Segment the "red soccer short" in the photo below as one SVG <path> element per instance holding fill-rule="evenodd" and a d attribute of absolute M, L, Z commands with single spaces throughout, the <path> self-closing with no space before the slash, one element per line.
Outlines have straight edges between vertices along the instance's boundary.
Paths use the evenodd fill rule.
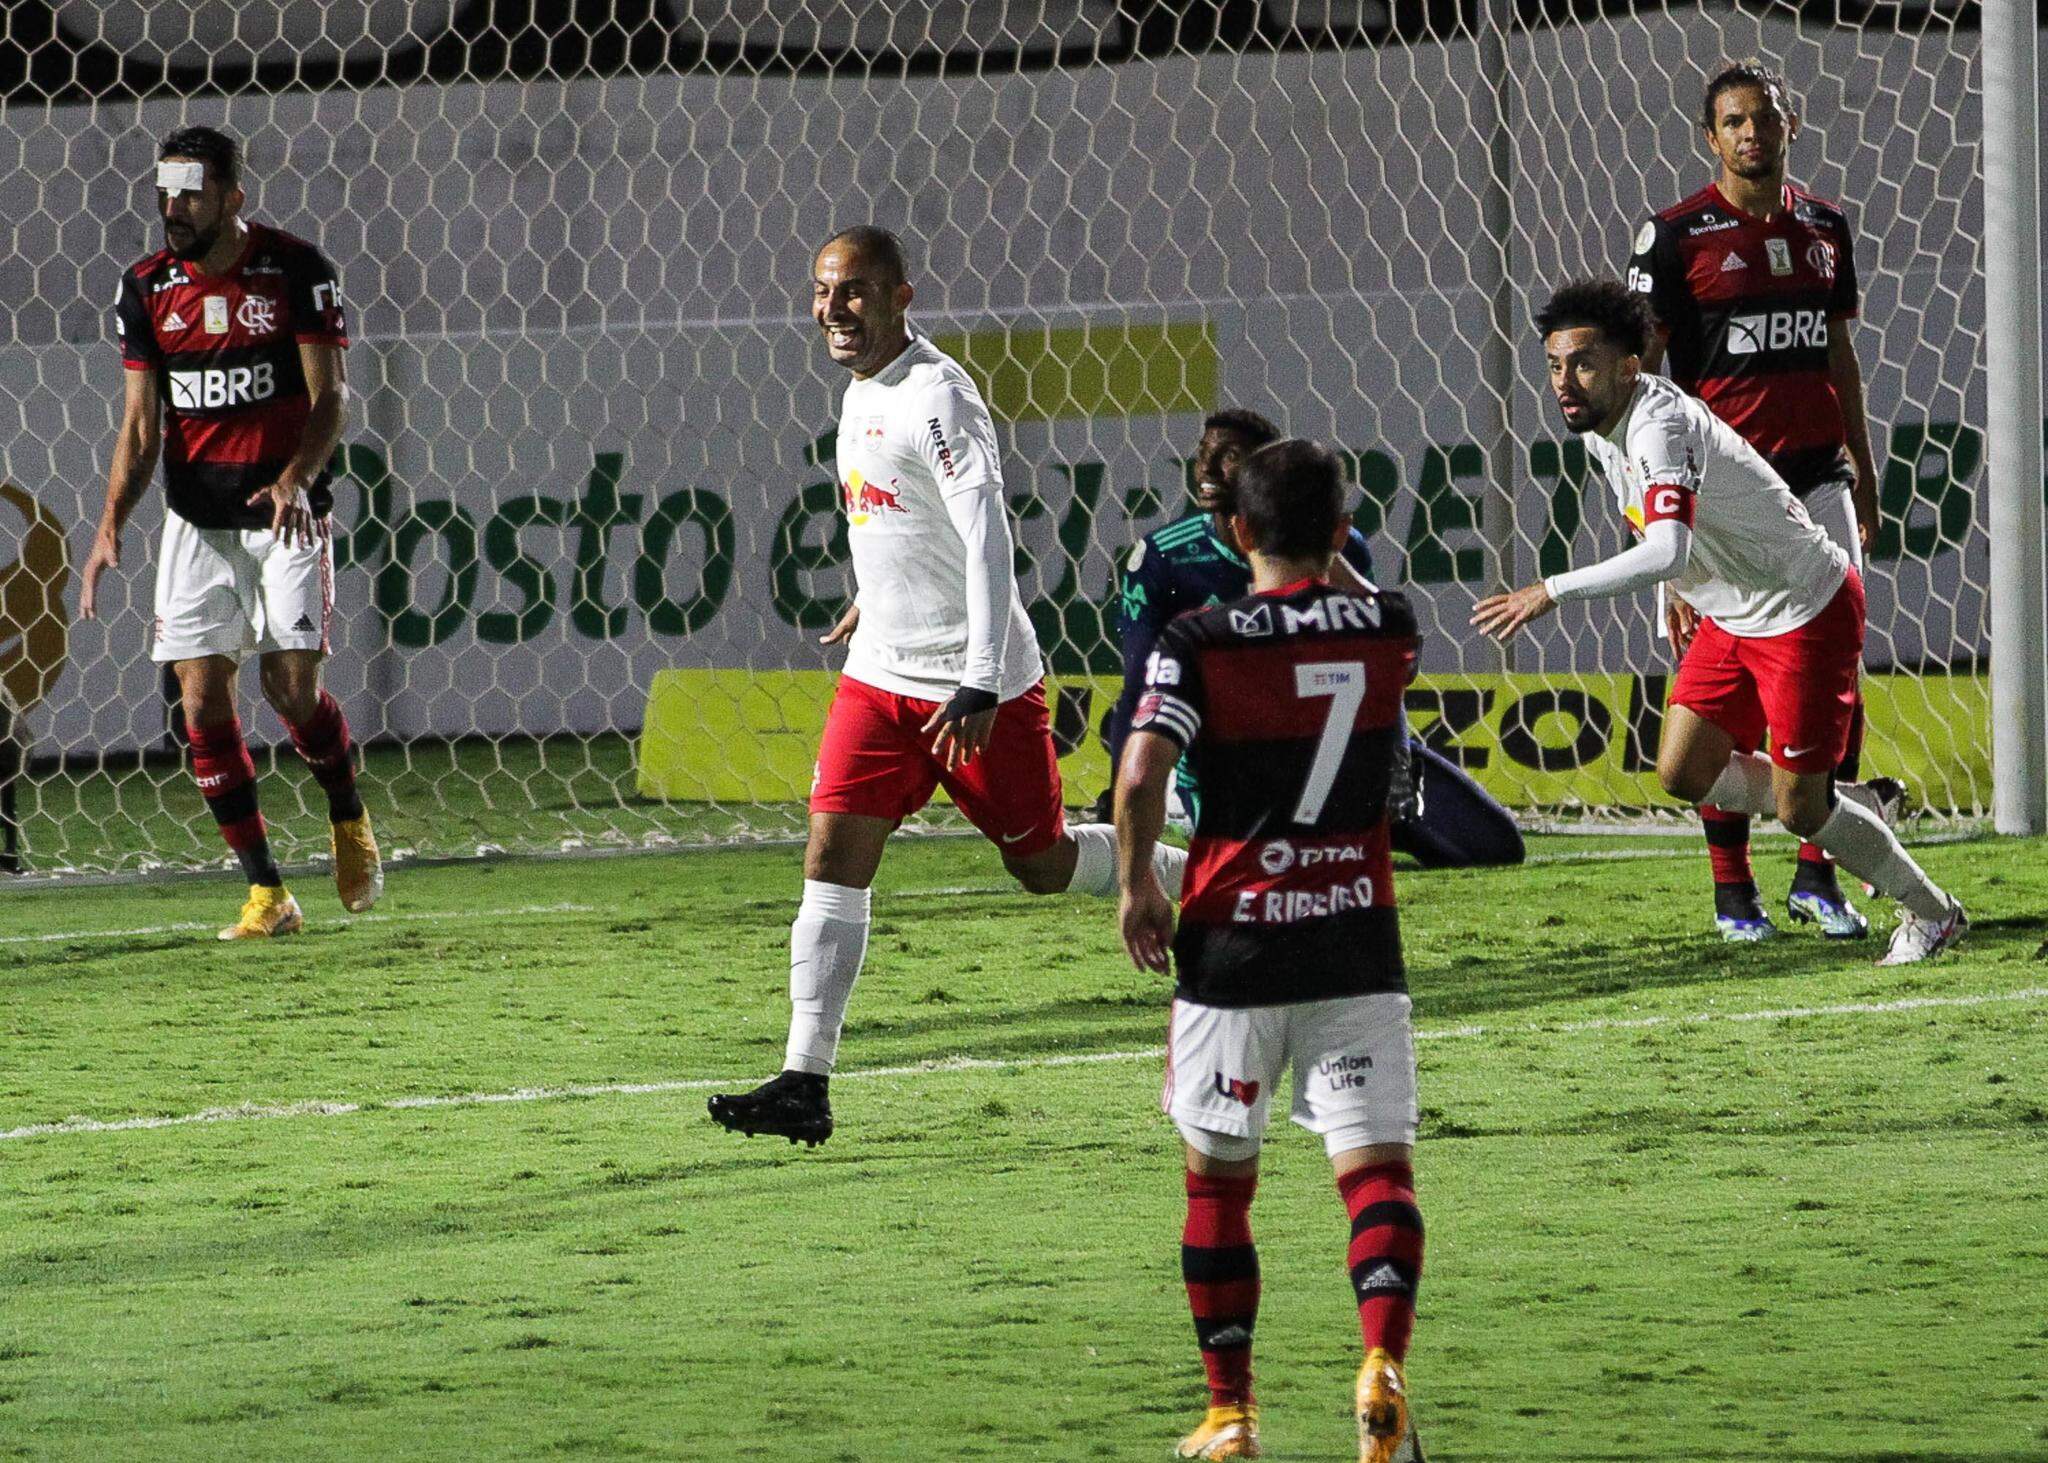
<path fill-rule="evenodd" d="M 1865 594 L 1861 577 L 1853 567 L 1827 607 L 1809 623 L 1776 636 L 1742 637 L 1731 634 L 1709 618 L 1703 620 L 1682 661 L 1669 698 L 1729 734 L 1740 750 L 1761 747 L 1767 729 L 1774 763 L 1796 773 L 1833 772 L 1847 751 L 1856 702 L 1865 626 Z"/>
<path fill-rule="evenodd" d="M 849 813 L 900 821 L 923 808 L 941 785 L 968 819 L 1006 855 L 1025 858 L 1051 847 L 1065 833 L 1062 786 L 1042 683 L 999 706 L 991 745 L 967 764 L 947 771 L 930 748 L 935 733 L 920 730 L 942 703 L 901 696 L 842 675 L 824 728 L 809 804 L 811 813 Z"/>

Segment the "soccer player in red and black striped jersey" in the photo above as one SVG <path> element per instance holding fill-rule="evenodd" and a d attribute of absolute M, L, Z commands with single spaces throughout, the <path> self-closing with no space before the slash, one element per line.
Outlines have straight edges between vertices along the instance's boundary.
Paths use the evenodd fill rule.
<path fill-rule="evenodd" d="M 1399 593 L 1350 593 L 1328 583 L 1329 564 L 1348 536 L 1339 461 L 1325 447 L 1294 438 L 1260 448 L 1241 467 L 1230 530 L 1251 564 L 1253 594 L 1178 617 L 1159 636 L 1120 765 L 1116 800 L 1123 939 L 1138 968 L 1177 972 L 1164 1103 L 1185 1140 L 1188 1205 L 1181 1260 L 1211 1394 L 1204 1422 L 1179 1445 L 1183 1458 L 1256 1457 L 1257 1423 L 1250 1360 L 1260 1281 L 1249 1221 L 1263 1131 L 1279 1081 L 1293 1068 L 1292 1117 L 1322 1137 L 1352 1222 L 1347 1258 L 1368 1353 L 1356 1387 L 1362 1459 L 1389 1463 L 1409 1433 L 1404 1366 L 1424 1245 L 1411 1165 L 1417 1117 L 1413 1039 L 1392 884 L 1389 814 L 1408 764 L 1401 700 L 1417 666 L 1418 636 L 1413 610 Z M 1178 926 L 1152 864 L 1175 764 L 1186 754 L 1201 791 Z"/>
<path fill-rule="evenodd" d="M 122 530 L 163 458 L 167 506 L 156 577 L 152 657 L 176 672 L 198 786 L 250 882 L 250 895 L 223 940 L 294 933 L 304 921 L 271 852 L 236 704 L 236 677 L 243 658 L 258 657 L 262 689 L 328 797 L 336 882 L 346 908 L 368 910 L 383 889 L 377 849 L 357 787 L 350 733 L 340 706 L 321 686 L 319 666 L 329 644 L 333 574 L 328 463 L 347 421 L 347 391 L 342 360 L 347 333 L 336 270 L 313 244 L 239 216 L 244 203 L 239 146 L 216 128 L 178 129 L 160 144 L 155 194 L 166 245 L 122 274 L 114 317 L 126 369 L 123 407 L 102 520 L 83 573 L 82 614 L 96 617 L 98 580 L 120 562 Z"/>
<path fill-rule="evenodd" d="M 1800 122 L 1784 80 L 1752 58 L 1726 67 L 1708 82 L 1699 123 L 1720 170 L 1716 182 L 1644 223 L 1634 239 L 1629 284 L 1648 298 L 1658 329 L 1641 369 L 1664 374 L 1701 399 L 1760 453 L 1858 568 L 1877 528 L 1877 480 L 1852 329 L 1859 307 L 1853 233 L 1842 209 L 1786 181 L 1787 160 Z M 1710 806 L 1701 809 L 1714 874 L 1717 927 L 1730 940 L 1762 940 L 1776 933 L 1759 900 L 1750 858 L 1748 817 Z M 1869 922 L 1843 897 L 1832 860 L 1813 843 L 1802 843 L 1787 909 L 1794 921 L 1816 923 L 1831 938 L 1858 938 Z M 1668 595 L 1664 613 L 1674 649 L 1682 653 L 1698 622 L 1690 606 Z M 1859 702 L 1841 778 L 1855 782 L 1864 726 Z M 1869 785 L 1889 797 L 1896 784 L 1876 778 Z"/>

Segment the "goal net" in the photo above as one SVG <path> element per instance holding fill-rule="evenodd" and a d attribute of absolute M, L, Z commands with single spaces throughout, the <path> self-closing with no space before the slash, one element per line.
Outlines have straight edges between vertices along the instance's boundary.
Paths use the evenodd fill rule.
<path fill-rule="evenodd" d="M 1989 803 L 1980 134 L 1975 33 L 1946 9 L 1812 5 L 1585 7 L 1479 0 L 579 0 L 575 3 L 51 0 L 13 7 L 0 47 L 4 436 L 0 548 L 0 782 L 21 867 L 46 873 L 218 865 L 226 856 L 170 737 L 160 671 L 147 660 L 160 490 L 136 514 L 95 622 L 75 616 L 122 387 L 109 321 L 117 271 L 159 244 L 148 181 L 157 137 L 190 121 L 223 125 L 247 143 L 249 215 L 317 240 L 338 265 L 352 312 L 354 416 L 338 461 L 336 638 L 327 677 L 356 729 L 386 846 L 423 856 L 767 838 L 796 833 L 837 656 L 816 642 L 847 594 L 846 543 L 829 444 L 841 385 L 806 315 L 811 251 L 834 228 L 875 219 L 912 243 L 918 326 L 969 365 L 1000 422 L 1024 594 L 1048 653 L 1069 802 L 1091 800 L 1108 778 L 1098 727 L 1117 685 L 1111 592 L 1135 538 L 1190 510 L 1186 461 L 1208 410 L 1245 405 L 1343 448 L 1382 579 L 1414 593 L 1428 634 L 1412 721 L 1531 822 L 1637 818 L 1663 804 L 1647 771 L 1670 666 L 1647 597 L 1567 607 L 1505 653 L 1467 628 L 1475 597 L 1619 547 L 1621 524 L 1544 399 L 1530 309 L 1564 275 L 1623 269 L 1635 227 L 1711 177 L 1693 120 L 1704 78 L 1724 58 L 1761 54 L 1789 74 L 1804 116 L 1793 176 L 1850 207 L 1865 295 L 1857 337 L 1882 475 L 1885 529 L 1871 557 L 1867 769 L 1901 775 L 1933 817 L 1974 819 Z M 324 853 L 323 803 L 249 674 L 242 693 L 275 842 L 286 860 Z"/>

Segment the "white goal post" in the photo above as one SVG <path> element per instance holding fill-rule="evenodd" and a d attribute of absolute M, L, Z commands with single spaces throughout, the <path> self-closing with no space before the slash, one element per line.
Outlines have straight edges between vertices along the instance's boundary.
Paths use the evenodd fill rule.
<path fill-rule="evenodd" d="M 1858 331 L 1886 513 L 1870 576 L 1868 769 L 1903 776 L 1930 818 L 1979 821 L 1993 810 L 1992 581 L 2014 576 L 1990 530 L 1988 323 L 2011 313 L 1986 241 L 1986 97 L 1975 9 L 1806 4 L 1571 7 L 1562 0 L 586 0 L 563 3 L 47 0 L 18 6 L 0 46 L 0 272 L 12 328 L 1 344 L 0 818 L 20 867 L 39 874 L 218 865 L 226 856 L 171 742 L 147 640 L 160 491 L 136 515 L 101 621 L 77 620 L 77 578 L 100 506 L 121 378 L 108 318 L 118 270 L 158 244 L 147 184 L 156 138 L 187 122 L 219 124 L 246 141 L 251 215 L 316 240 L 339 266 L 356 336 L 347 363 L 358 406 L 338 462 L 338 633 L 328 677 L 368 753 L 368 797 L 392 845 L 424 856 L 753 839 L 796 831 L 835 659 L 815 642 L 846 593 L 845 540 L 829 447 L 839 387 L 806 315 L 810 253 L 836 227 L 874 219 L 911 243 L 918 325 L 969 364 L 999 417 L 1026 599 L 1048 650 L 1070 803 L 1092 800 L 1107 776 L 1096 728 L 1116 684 L 1111 595 L 1134 538 L 1188 510 L 1185 463 L 1206 411 L 1246 405 L 1343 449 L 1382 578 L 1414 593 L 1427 641 L 1410 719 L 1533 824 L 1635 820 L 1662 806 L 1647 765 L 1670 666 L 1645 599 L 1564 607 L 1506 655 L 1466 626 L 1475 597 L 1619 546 L 1622 527 L 1541 395 L 1531 309 L 1564 276 L 1622 269 L 1636 225 L 1710 179 L 1693 119 L 1705 77 L 1725 59 L 1761 54 L 1788 74 L 1803 110 L 1793 176 L 1850 209 L 1865 299 Z M 273 832 L 288 861 L 325 850 L 320 800 L 250 679 L 244 697 Z M 2035 722 L 2012 804 L 2041 804 L 2039 671 L 2000 725 Z M 2040 595 L 2040 499 L 2007 502 Z M 2038 379 L 2032 397 L 1999 395 L 2008 434 L 2032 428 L 2039 484 Z M 2011 369 L 2039 373 L 2038 247 L 2026 266 L 2032 351 Z M 2034 165 L 2035 139 L 2016 135 L 2006 178 Z"/>

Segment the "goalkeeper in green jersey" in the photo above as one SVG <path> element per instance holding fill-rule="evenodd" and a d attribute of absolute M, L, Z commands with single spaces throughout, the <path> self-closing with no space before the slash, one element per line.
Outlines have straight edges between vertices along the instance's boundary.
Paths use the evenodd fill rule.
<path fill-rule="evenodd" d="M 1104 729 L 1114 769 L 1144 685 L 1146 662 L 1166 625 L 1180 613 L 1240 598 L 1249 592 L 1250 568 L 1231 543 L 1226 525 L 1232 486 L 1241 461 L 1281 435 L 1275 425 L 1257 412 L 1232 408 L 1208 415 L 1193 462 L 1196 510 L 1145 537 L 1128 557 L 1115 605 L 1123 665 L 1123 690 Z M 1414 795 L 1394 823 L 1394 846 L 1430 868 L 1521 863 L 1525 845 L 1511 814 L 1453 762 L 1415 739 L 1410 742 Z M 1362 584 L 1372 579 L 1372 557 L 1366 540 L 1354 530 L 1342 556 L 1333 565 L 1333 577 L 1348 572 Z M 1177 773 L 1177 789 L 1185 809 L 1192 816 L 1199 794 L 1184 762 Z M 1101 807 L 1105 818 L 1112 798 L 1106 792 Z"/>

